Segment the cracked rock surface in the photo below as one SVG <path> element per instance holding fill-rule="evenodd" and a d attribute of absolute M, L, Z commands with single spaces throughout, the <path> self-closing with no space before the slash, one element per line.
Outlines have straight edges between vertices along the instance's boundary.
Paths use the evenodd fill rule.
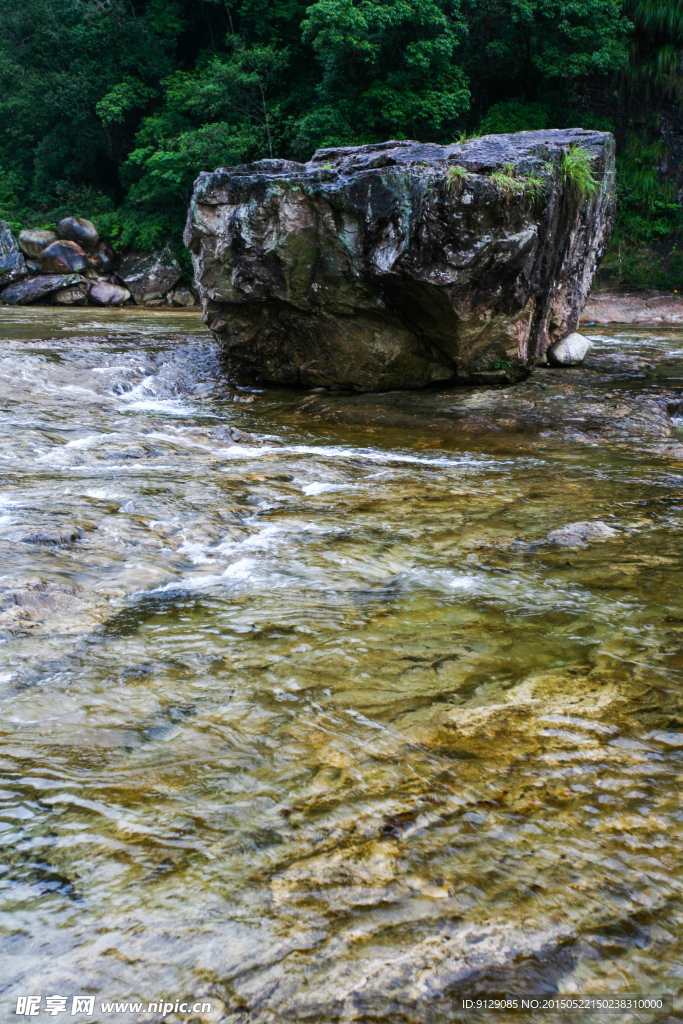
<path fill-rule="evenodd" d="M 446 147 L 409 141 L 320 150 L 305 164 L 274 159 L 202 173 L 195 183 L 184 239 L 191 252 L 206 323 L 224 345 L 233 366 L 252 371 L 265 381 L 366 391 L 416 387 L 445 382 L 509 382 L 523 378 L 552 343 L 575 331 L 599 259 L 607 243 L 614 216 L 614 139 L 609 133 L 572 129 L 489 136 Z M 598 189 L 594 197 L 578 198 L 563 169 L 564 155 L 577 146 L 587 152 Z"/>

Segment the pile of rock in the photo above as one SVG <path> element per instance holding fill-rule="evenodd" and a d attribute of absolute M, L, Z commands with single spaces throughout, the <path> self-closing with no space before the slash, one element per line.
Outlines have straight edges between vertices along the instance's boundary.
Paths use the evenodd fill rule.
<path fill-rule="evenodd" d="M 59 222 L 57 232 L 46 230 L 24 230 L 16 239 L 6 222 L 0 222 L 0 302 L 12 305 L 22 305 L 37 302 L 51 302 L 61 305 L 77 305 L 121 306 L 127 303 L 150 306 L 192 307 L 196 302 L 190 290 L 176 287 L 182 275 L 182 270 L 169 248 L 151 253 L 136 253 L 122 257 L 116 253 L 108 241 L 101 239 L 95 226 L 91 221 L 78 217 L 67 217 Z"/>

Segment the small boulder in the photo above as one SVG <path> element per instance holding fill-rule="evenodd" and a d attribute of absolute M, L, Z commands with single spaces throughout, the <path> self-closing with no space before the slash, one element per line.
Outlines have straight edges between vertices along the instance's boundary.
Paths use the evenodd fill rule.
<path fill-rule="evenodd" d="M 87 304 L 88 290 L 87 286 L 84 282 L 83 284 L 73 286 L 62 289 L 53 293 L 52 299 L 56 304 L 72 306 L 82 306 Z"/>
<path fill-rule="evenodd" d="M 27 269 L 23 254 L 18 252 L 16 253 L 9 253 L 0 255 L 0 287 L 22 278 L 27 275 Z"/>
<path fill-rule="evenodd" d="M 117 274 L 130 291 L 137 304 L 146 304 L 161 297 L 176 284 L 182 275 L 182 270 L 169 248 L 153 253 L 132 255 L 123 259 Z"/>
<path fill-rule="evenodd" d="M 189 289 L 177 289 L 169 293 L 169 300 L 171 305 L 181 307 L 190 307 L 195 305 L 195 299 L 192 293 Z"/>
<path fill-rule="evenodd" d="M 83 272 L 88 268 L 88 261 L 83 249 L 76 242 L 61 240 L 53 243 L 43 250 L 37 259 L 38 264 L 42 273 L 51 274 Z"/>
<path fill-rule="evenodd" d="M 90 288 L 89 294 L 90 300 L 99 305 L 114 306 L 122 306 L 131 296 L 130 292 L 125 287 L 105 281 L 96 281 Z"/>
<path fill-rule="evenodd" d="M 0 220 L 0 286 L 8 284 L 25 276 L 27 272 L 25 261 L 14 235 L 6 222 Z"/>
<path fill-rule="evenodd" d="M 38 229 L 28 229 L 21 232 L 18 238 L 18 244 L 23 253 L 30 258 L 34 258 L 40 255 L 42 251 L 54 242 L 58 241 L 58 236 L 55 231 Z"/>
<path fill-rule="evenodd" d="M 89 260 L 92 266 L 100 273 L 105 275 L 109 275 L 118 268 L 120 261 L 120 257 L 116 253 L 108 241 L 102 239 L 89 254 Z"/>
<path fill-rule="evenodd" d="M 588 352 L 593 346 L 593 342 L 577 332 L 573 332 L 554 344 L 548 349 L 547 356 L 549 363 L 554 366 L 577 366 L 583 362 Z"/>
<path fill-rule="evenodd" d="M 59 238 L 74 242 L 81 246 L 85 250 L 89 250 L 95 248 L 99 241 L 99 234 L 93 223 L 86 219 L 78 217 L 68 217 L 61 220 L 58 225 Z"/>
<path fill-rule="evenodd" d="M 571 523 L 557 530 L 550 532 L 547 536 L 548 541 L 561 547 L 586 548 L 588 541 L 605 541 L 617 536 L 618 532 L 602 521 L 596 520 Z"/>
<path fill-rule="evenodd" d="M 79 274 L 63 275 L 58 274 L 50 275 L 46 274 L 24 279 L 11 284 L 0 292 L 0 302 L 11 305 L 25 305 L 36 301 L 56 291 L 70 286 L 79 284 L 83 282 L 83 278 Z"/>

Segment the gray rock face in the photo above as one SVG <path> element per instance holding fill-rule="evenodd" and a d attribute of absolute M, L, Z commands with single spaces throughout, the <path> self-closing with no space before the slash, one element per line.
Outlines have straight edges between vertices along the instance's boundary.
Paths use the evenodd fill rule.
<path fill-rule="evenodd" d="M 195 183 L 184 239 L 191 252 L 205 320 L 235 362 L 274 382 L 378 390 L 450 381 L 507 381 L 523 377 L 550 345 L 576 329 L 579 313 L 610 232 L 614 213 L 614 140 L 610 134 L 574 129 L 490 136 L 447 147 L 407 141 L 318 151 L 307 164 L 270 160 L 201 174 Z M 586 151 L 599 187 L 594 197 L 577 198 L 563 170 L 563 155 L 574 146 Z"/>
<path fill-rule="evenodd" d="M 182 270 L 169 248 L 154 253 L 133 255 L 123 259 L 117 274 L 125 284 L 137 304 L 144 304 L 161 297 L 176 284 L 182 275 Z"/>
<path fill-rule="evenodd" d="M 96 246 L 99 241 L 99 234 L 94 224 L 90 221 L 84 218 L 78 217 L 68 217 L 61 220 L 58 225 L 59 237 L 76 243 L 86 251 Z"/>
<path fill-rule="evenodd" d="M 24 258 L 19 249 L 18 243 L 6 222 L 0 220 L 0 286 L 8 284 L 23 277 L 27 274 L 27 270 Z"/>
<path fill-rule="evenodd" d="M 588 352 L 593 346 L 592 342 L 577 332 L 573 332 L 550 346 L 547 353 L 548 361 L 553 366 L 578 366 L 583 362 Z"/>
<path fill-rule="evenodd" d="M 48 246 L 57 241 L 59 236 L 53 231 L 49 230 L 35 229 L 28 229 L 21 232 L 18 238 L 19 246 L 23 253 L 30 258 L 35 258 Z"/>
<path fill-rule="evenodd" d="M 0 302 L 11 305 L 24 305 L 38 300 L 54 292 L 83 282 L 83 278 L 77 274 L 64 275 L 60 274 L 44 274 L 31 278 L 27 278 L 11 284 L 0 293 Z"/>

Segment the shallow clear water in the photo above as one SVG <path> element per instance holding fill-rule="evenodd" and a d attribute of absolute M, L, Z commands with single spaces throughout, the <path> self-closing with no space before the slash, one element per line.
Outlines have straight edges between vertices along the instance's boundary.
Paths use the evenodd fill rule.
<path fill-rule="evenodd" d="M 384 425 L 327 425 L 305 416 L 301 393 L 235 384 L 196 314 L 0 308 L 0 646 L 2 1002 L 7 1020 L 20 994 L 95 994 L 95 1020 L 154 1020 L 155 1015 L 106 1015 L 99 1000 L 209 999 L 210 1014 L 171 1014 L 166 1020 L 287 1021 L 438 1021 L 454 1019 L 453 1000 L 469 993 L 683 993 L 681 782 L 683 778 L 683 449 L 674 437 L 576 440 L 557 431 L 471 435 Z M 616 350 L 676 367 L 682 334 L 595 330 L 597 360 Z M 546 543 L 546 534 L 571 522 L 597 519 L 616 530 L 612 539 L 572 550 Z M 621 369 L 608 386 L 630 389 L 643 373 Z"/>

